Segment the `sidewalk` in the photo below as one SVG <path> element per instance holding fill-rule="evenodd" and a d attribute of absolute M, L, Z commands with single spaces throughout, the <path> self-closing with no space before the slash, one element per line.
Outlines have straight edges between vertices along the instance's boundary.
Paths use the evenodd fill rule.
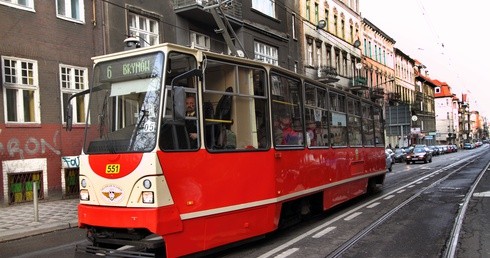
<path fill-rule="evenodd" d="M 23 204 L 19 204 L 6 207 L 0 207 L 0 242 L 12 240 L 62 229 L 77 227 L 78 216 L 77 211 L 77 206 L 80 200 L 76 198 L 74 199 L 70 199 L 51 201 L 46 201 L 38 202 L 38 222 L 35 221 L 34 206 L 32 202 Z"/>

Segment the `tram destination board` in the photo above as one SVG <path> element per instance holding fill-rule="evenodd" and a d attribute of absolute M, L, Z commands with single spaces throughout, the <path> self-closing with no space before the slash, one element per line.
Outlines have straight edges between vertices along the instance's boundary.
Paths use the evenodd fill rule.
<path fill-rule="evenodd" d="M 126 81 L 138 79 L 150 78 L 159 73 L 153 69 L 157 69 L 155 65 L 163 62 L 163 53 L 152 53 L 150 54 L 140 55 L 116 60 L 103 62 L 96 65 L 95 72 L 99 77 L 99 81 L 104 82 L 113 82 Z"/>

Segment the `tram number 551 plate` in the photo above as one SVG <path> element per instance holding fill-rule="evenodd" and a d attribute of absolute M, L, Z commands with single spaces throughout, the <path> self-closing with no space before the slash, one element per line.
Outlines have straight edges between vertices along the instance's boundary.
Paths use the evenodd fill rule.
<path fill-rule="evenodd" d="M 118 174 L 120 171 L 120 164 L 107 164 L 106 167 L 106 174 Z"/>

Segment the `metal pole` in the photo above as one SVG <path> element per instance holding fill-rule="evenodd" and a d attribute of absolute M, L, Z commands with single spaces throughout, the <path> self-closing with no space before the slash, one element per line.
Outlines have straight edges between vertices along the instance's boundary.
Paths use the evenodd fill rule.
<path fill-rule="evenodd" d="M 37 222 L 39 221 L 38 210 L 38 190 L 37 181 L 33 181 L 33 194 L 34 212 L 34 221 Z"/>

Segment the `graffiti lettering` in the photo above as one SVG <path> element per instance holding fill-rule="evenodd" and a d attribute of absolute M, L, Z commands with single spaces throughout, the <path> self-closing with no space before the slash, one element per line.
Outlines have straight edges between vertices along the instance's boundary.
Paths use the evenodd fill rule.
<path fill-rule="evenodd" d="M 24 159 L 26 155 L 30 155 L 28 156 L 39 154 L 39 153 L 44 154 L 46 153 L 46 148 L 57 155 L 61 155 L 61 151 L 56 148 L 52 145 L 48 143 L 45 139 L 37 139 L 33 137 L 29 137 L 23 145 L 19 139 L 14 137 L 14 138 L 9 139 L 6 145 L 3 145 L 0 141 L 0 156 L 7 154 L 8 156 L 13 157 L 17 156 L 22 159 Z M 53 141 L 56 146 L 56 139 L 59 132 L 57 130 L 53 137 Z"/>
<path fill-rule="evenodd" d="M 64 164 L 63 167 L 66 168 L 78 168 L 80 163 L 79 158 L 78 156 L 66 156 L 61 158 Z"/>

